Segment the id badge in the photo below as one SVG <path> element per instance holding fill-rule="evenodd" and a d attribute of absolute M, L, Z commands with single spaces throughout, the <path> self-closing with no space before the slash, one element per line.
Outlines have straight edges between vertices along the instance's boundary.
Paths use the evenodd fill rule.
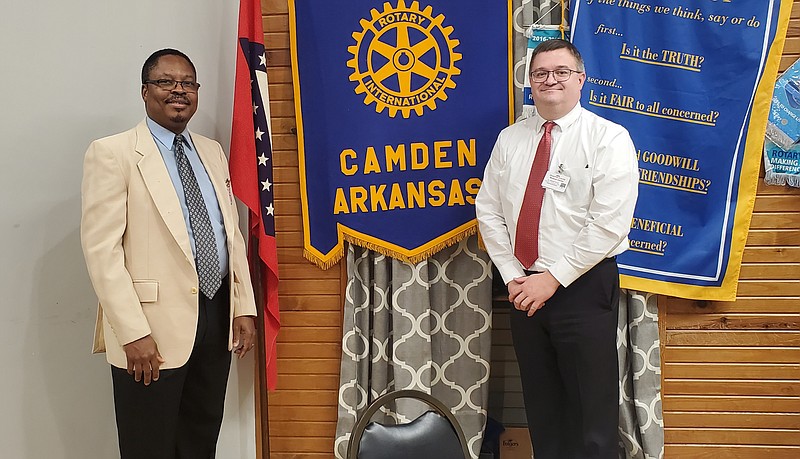
<path fill-rule="evenodd" d="M 570 177 L 560 172 L 556 172 L 548 171 L 542 183 L 542 187 L 553 190 L 557 192 L 563 192 L 565 191 L 570 180 Z"/>

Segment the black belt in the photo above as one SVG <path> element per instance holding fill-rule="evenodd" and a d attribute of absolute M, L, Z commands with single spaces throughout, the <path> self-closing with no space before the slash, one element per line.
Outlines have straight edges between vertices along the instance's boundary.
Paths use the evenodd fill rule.
<path fill-rule="evenodd" d="M 526 276 L 527 276 L 535 274 L 539 274 L 543 273 L 543 271 L 523 270 Z M 611 256 L 613 257 L 608 257 L 602 260 L 594 266 L 592 268 L 610 260 L 615 260 L 617 256 Z"/>

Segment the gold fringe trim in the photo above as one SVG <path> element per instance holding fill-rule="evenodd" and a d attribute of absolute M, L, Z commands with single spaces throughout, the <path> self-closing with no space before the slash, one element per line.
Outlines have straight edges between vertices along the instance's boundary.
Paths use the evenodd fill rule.
<path fill-rule="evenodd" d="M 345 233 L 342 238 L 350 243 L 382 254 L 386 256 L 406 262 L 415 264 L 439 252 L 444 249 L 460 242 L 464 239 L 472 235 L 477 234 L 477 225 L 471 225 L 471 226 L 450 236 L 445 240 L 440 242 L 417 254 L 411 256 L 376 243 L 372 241 L 367 241 L 358 237 Z M 303 256 L 321 269 L 326 270 L 338 263 L 343 257 L 344 251 L 343 247 L 335 251 L 329 259 L 325 260 L 319 258 L 307 249 L 304 249 Z"/>
<path fill-rule="evenodd" d="M 326 270 L 337 264 L 343 257 L 344 253 L 343 247 L 339 247 L 339 249 L 333 253 L 330 259 L 324 260 L 320 258 L 315 255 L 310 251 L 308 249 L 304 249 L 303 254 L 305 258 L 313 263 L 321 269 Z"/>

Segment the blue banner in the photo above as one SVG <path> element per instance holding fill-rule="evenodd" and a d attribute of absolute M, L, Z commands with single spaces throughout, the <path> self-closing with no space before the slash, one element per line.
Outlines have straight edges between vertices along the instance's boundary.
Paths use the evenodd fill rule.
<path fill-rule="evenodd" d="M 304 229 L 304 255 L 324 269 L 341 259 L 344 240 L 408 261 L 418 261 L 476 231 L 474 200 L 481 183 L 482 173 L 498 132 L 508 125 L 513 115 L 511 73 L 511 1 L 396 1 L 290 0 L 290 25 Z"/>
<path fill-rule="evenodd" d="M 623 287 L 678 297 L 713 300 L 735 300 L 740 267 L 754 201 L 769 104 L 783 46 L 792 1 L 784 0 L 742 1 L 684 0 L 571 0 L 572 40 L 581 51 L 586 63 L 587 79 L 581 104 L 591 110 L 628 128 L 638 151 L 640 170 L 640 194 L 630 233 L 631 249 L 619 258 Z"/>

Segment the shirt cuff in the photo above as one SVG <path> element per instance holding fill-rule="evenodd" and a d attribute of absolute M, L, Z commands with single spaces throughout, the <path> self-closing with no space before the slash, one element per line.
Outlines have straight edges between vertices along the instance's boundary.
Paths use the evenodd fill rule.
<path fill-rule="evenodd" d="M 501 266 L 497 265 L 498 270 L 503 280 L 506 285 L 514 279 L 520 277 L 524 277 L 525 273 L 521 266 L 518 262 L 510 262 L 512 263 L 507 263 Z"/>
<path fill-rule="evenodd" d="M 577 270 L 570 265 L 566 260 L 562 258 L 548 268 L 548 270 L 553 276 L 562 286 L 567 287 L 581 276 L 583 272 Z"/>

